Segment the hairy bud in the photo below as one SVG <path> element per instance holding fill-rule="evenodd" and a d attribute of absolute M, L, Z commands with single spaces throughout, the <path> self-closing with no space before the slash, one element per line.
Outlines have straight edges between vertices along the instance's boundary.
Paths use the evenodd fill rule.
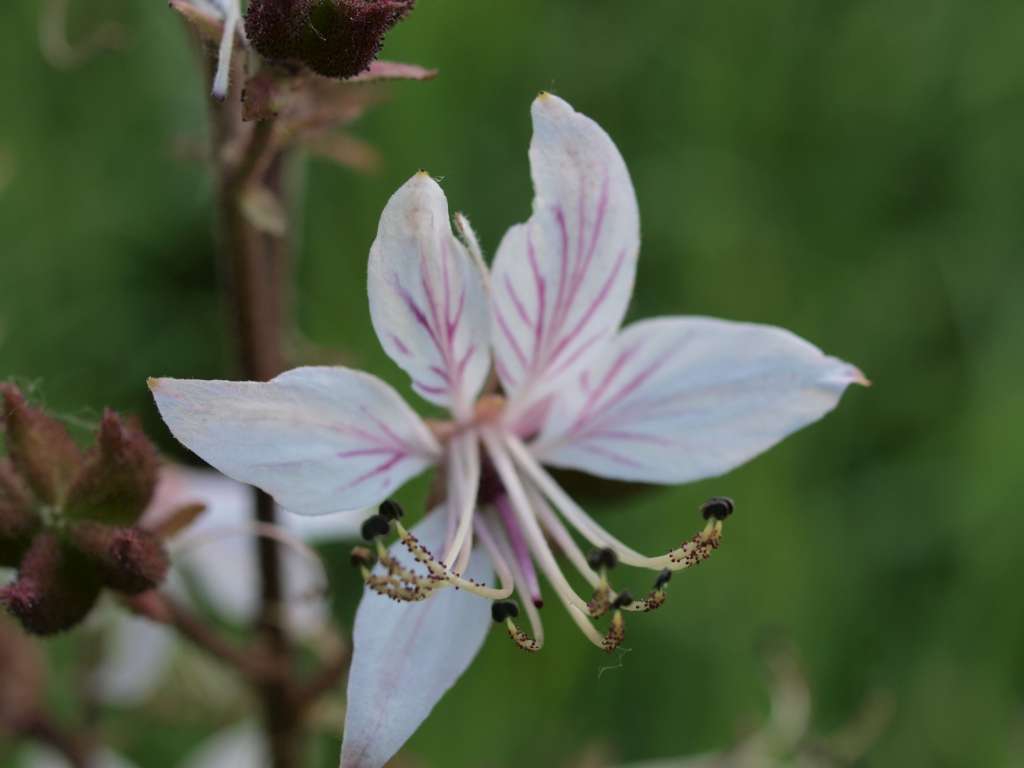
<path fill-rule="evenodd" d="M 363 72 L 378 54 L 385 34 L 412 9 L 415 0 L 251 0 L 246 13 L 245 29 L 252 45 L 265 58 L 276 61 L 301 63 L 320 75 L 344 79 Z"/>
<path fill-rule="evenodd" d="M 71 525 L 68 536 L 71 545 L 95 565 L 104 584 L 113 589 L 130 594 L 137 594 L 154 588 L 162 582 L 169 565 L 169 558 L 160 540 L 156 535 L 140 528 L 120 528 L 92 522 L 82 522 Z"/>
<path fill-rule="evenodd" d="M 12 463 L 6 458 L 0 460 L 0 566 L 12 566 L 17 564 L 28 545 L 32 536 L 40 525 L 40 521 L 32 506 L 32 496 L 26 484 L 14 471 Z"/>
<path fill-rule="evenodd" d="M 42 635 L 54 634 L 73 627 L 87 615 L 95 603 L 101 587 L 94 570 L 78 555 L 63 545 L 54 533 L 42 533 L 36 537 L 22 560 L 17 579 L 0 590 L 0 604 L 19 620 L 24 628 L 31 633 Z"/>
<path fill-rule="evenodd" d="M 62 424 L 40 410 L 29 406 L 18 388 L 11 383 L 0 384 L 3 403 L 6 431 L 7 448 L 14 466 L 42 501 L 51 504 L 60 503 L 81 462 L 81 453 Z"/>
<path fill-rule="evenodd" d="M 75 478 L 68 494 L 66 512 L 70 517 L 83 518 L 121 525 L 128 525 L 136 522 L 151 499 L 157 481 L 158 461 L 156 450 L 139 428 L 124 421 L 113 411 L 107 410 L 104 414 L 96 444 L 86 455 L 81 470 Z"/>

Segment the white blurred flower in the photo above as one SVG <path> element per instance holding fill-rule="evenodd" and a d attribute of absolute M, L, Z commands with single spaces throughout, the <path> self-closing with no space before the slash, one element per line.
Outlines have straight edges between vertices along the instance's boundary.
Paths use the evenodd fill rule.
<path fill-rule="evenodd" d="M 640 241 L 638 204 L 626 165 L 612 140 L 595 122 L 552 94 L 540 94 L 532 108 L 534 135 L 529 154 L 536 195 L 531 219 L 508 230 L 489 273 L 466 218 L 456 214 L 456 238 L 442 187 L 420 171 L 393 195 L 382 214 L 368 264 L 371 321 L 386 353 L 411 377 L 413 390 L 451 415 L 448 422 L 424 422 L 392 387 L 374 376 L 346 368 L 307 367 L 291 370 L 266 383 L 157 379 L 150 384 L 164 420 L 182 443 L 226 475 L 261 487 L 291 511 L 319 516 L 379 504 L 404 482 L 434 465 L 446 472 L 447 501 L 410 532 L 402 526 L 392 505 L 365 530 L 378 544 L 376 572 L 366 553 L 363 572 L 369 588 L 356 617 L 342 760 L 343 768 L 379 768 L 398 750 L 477 653 L 492 615 L 522 649 L 537 651 L 543 643 L 539 573 L 589 641 L 609 652 L 624 638 L 623 611 L 646 611 L 661 605 L 671 573 L 703 561 L 717 545 L 728 499 L 706 507 L 707 528 L 662 556 L 647 556 L 626 545 L 589 516 L 542 465 L 576 469 L 615 480 L 671 484 L 722 475 L 832 410 L 849 384 L 866 382 L 859 370 L 781 328 L 700 317 L 662 317 L 621 326 L 631 296 Z M 640 601 L 612 588 L 607 572 L 618 563 L 659 572 L 652 592 Z M 577 593 L 555 559 L 551 539 L 594 593 L 590 601 Z M 517 589 L 533 629 L 532 638 L 514 622 L 519 608 L 506 600 Z M 482 393 L 492 365 L 504 395 Z M 401 538 L 388 552 L 379 540 L 392 526 Z M 583 554 L 569 527 L 597 549 L 591 559 Z M 608 631 L 599 631 L 594 621 L 610 612 Z M 420 572 L 402 552 L 407 549 L 427 572 Z M 501 586 L 490 586 L 493 566 Z"/>
<path fill-rule="evenodd" d="M 259 607 L 259 583 L 255 537 L 252 530 L 253 506 L 252 489 L 212 471 L 168 466 L 162 469 L 155 497 L 140 524 L 154 528 L 184 504 L 202 503 L 206 508 L 196 521 L 169 542 L 173 566 L 165 588 L 179 600 L 192 601 L 192 589 L 199 590 L 200 598 L 222 618 L 243 625 L 255 621 Z M 103 656 L 92 675 L 93 692 L 101 702 L 125 706 L 144 700 L 160 685 L 174 656 L 178 641 L 170 629 L 134 615 L 113 605 L 98 618 L 106 635 Z M 287 626 L 298 639 L 312 637 L 326 625 L 328 614 L 317 569 L 307 560 L 282 546 Z M 281 528 L 305 543 L 354 537 L 359 530 L 356 520 L 342 517 L 311 519 L 284 513 L 279 515 Z"/>

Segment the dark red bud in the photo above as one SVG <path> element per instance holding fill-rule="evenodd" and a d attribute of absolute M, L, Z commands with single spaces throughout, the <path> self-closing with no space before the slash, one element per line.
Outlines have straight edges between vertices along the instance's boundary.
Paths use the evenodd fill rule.
<path fill-rule="evenodd" d="M 379 53 L 385 34 L 412 9 L 415 0 L 250 0 L 245 21 L 246 32 L 254 48 L 265 58 L 277 61 L 302 63 L 318 74 L 341 79 L 351 77 L 365 70 Z"/>
<path fill-rule="evenodd" d="M 13 466 L 9 459 L 0 459 L 0 565 L 9 567 L 17 565 L 40 523 L 40 519 L 33 509 L 33 499 L 27 486 L 20 476 L 15 473 Z"/>
<path fill-rule="evenodd" d="M 19 389 L 11 383 L 3 383 L 0 388 L 3 398 L 7 448 L 14 466 L 42 501 L 52 504 L 60 503 L 81 462 L 81 453 L 61 423 L 39 410 L 28 405 Z"/>
<path fill-rule="evenodd" d="M 74 626 L 87 616 L 98 598 L 101 585 L 93 568 L 79 555 L 65 547 L 53 533 L 46 532 L 36 536 L 21 563 L 17 580 L 0 590 L 0 604 L 19 620 L 24 628 L 33 634 L 46 635 L 58 633 Z"/>
<path fill-rule="evenodd" d="M 156 450 L 142 432 L 135 425 L 127 423 L 113 411 L 107 410 L 104 414 L 95 446 L 86 454 L 81 470 L 75 478 L 69 491 L 65 509 L 68 516 L 96 520 L 117 525 L 128 525 L 137 521 L 152 497 L 157 478 L 158 462 Z"/>
<path fill-rule="evenodd" d="M 0 614 L 0 679 L 3 683 L 0 687 L 0 731 L 5 730 L 16 733 L 28 727 L 40 711 L 45 685 L 44 661 L 39 647 L 7 618 Z"/>
<path fill-rule="evenodd" d="M 93 522 L 78 522 L 69 527 L 68 535 L 71 545 L 94 564 L 104 584 L 113 589 L 130 594 L 136 594 L 152 589 L 161 583 L 169 566 L 169 558 L 159 538 L 151 532 L 136 527 L 120 528 Z"/>

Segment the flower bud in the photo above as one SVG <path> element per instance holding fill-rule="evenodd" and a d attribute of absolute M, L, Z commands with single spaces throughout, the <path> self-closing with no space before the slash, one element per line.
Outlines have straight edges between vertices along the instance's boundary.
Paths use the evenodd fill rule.
<path fill-rule="evenodd" d="M 50 504 L 60 503 L 81 462 L 81 453 L 62 424 L 40 410 L 29 406 L 19 389 L 11 383 L 0 384 L 5 419 L 7 448 L 13 465 L 41 500 Z"/>
<path fill-rule="evenodd" d="M 267 59 L 285 62 L 299 62 L 320 75 L 342 79 L 354 76 L 367 68 L 379 52 L 384 35 L 413 8 L 415 0 L 250 0 L 245 20 L 246 33 L 254 49 Z"/>
<path fill-rule="evenodd" d="M 31 538 L 41 522 L 32 507 L 32 496 L 24 481 L 14 471 L 12 463 L 6 458 L 0 460 L 0 566 L 13 566 L 17 564 L 28 545 Z"/>
<path fill-rule="evenodd" d="M 55 534 L 47 532 L 36 536 L 22 560 L 17 579 L 0 590 L 0 604 L 19 620 L 24 628 L 33 634 L 48 635 L 69 629 L 84 619 L 95 603 L 101 587 L 93 569 L 78 555 L 64 546 Z"/>
<path fill-rule="evenodd" d="M 86 455 L 81 468 L 69 490 L 65 511 L 70 517 L 91 519 L 118 525 L 128 525 L 136 522 L 151 499 L 156 484 L 158 465 L 156 450 L 139 428 L 124 421 L 113 411 L 107 410 L 104 414 L 95 445 Z"/>
<path fill-rule="evenodd" d="M 104 584 L 113 589 L 130 594 L 137 594 L 154 588 L 162 582 L 169 566 L 169 558 L 159 538 L 154 534 L 137 527 L 120 528 L 93 522 L 79 522 L 70 526 L 68 534 L 71 545 L 95 566 Z"/>

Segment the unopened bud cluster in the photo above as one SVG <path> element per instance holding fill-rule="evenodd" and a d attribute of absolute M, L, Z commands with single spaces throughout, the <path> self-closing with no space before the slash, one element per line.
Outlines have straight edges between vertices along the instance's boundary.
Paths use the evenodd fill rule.
<path fill-rule="evenodd" d="M 351 77 L 367 69 L 379 52 L 386 33 L 412 9 L 415 0 L 251 0 L 246 13 L 245 27 L 248 38 L 257 52 L 268 60 L 303 65 L 321 75 L 337 78 Z"/>
<path fill-rule="evenodd" d="M 110 410 L 104 413 L 94 446 L 82 452 L 59 421 L 27 403 L 21 392 L 12 384 L 0 384 L 7 456 L 0 458 L 0 566 L 18 568 L 16 580 L 0 589 L 0 602 L 28 631 L 38 634 L 52 634 L 72 627 L 87 615 L 104 587 L 126 594 L 138 594 L 159 585 L 167 571 L 168 557 L 159 537 L 137 525 L 154 492 L 158 466 L 156 451 L 141 431 Z"/>

